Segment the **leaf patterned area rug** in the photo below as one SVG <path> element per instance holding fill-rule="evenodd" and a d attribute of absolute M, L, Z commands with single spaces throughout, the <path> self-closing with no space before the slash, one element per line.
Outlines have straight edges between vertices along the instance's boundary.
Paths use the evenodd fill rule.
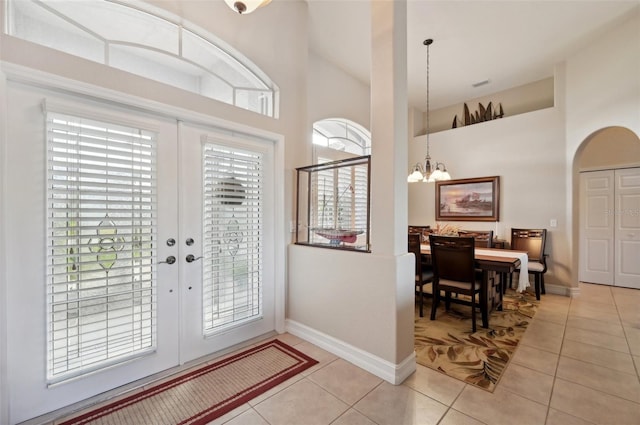
<path fill-rule="evenodd" d="M 493 392 L 537 310 L 538 302 L 533 295 L 526 293 L 519 294 L 511 290 L 507 290 L 503 302 L 503 311 L 494 311 L 490 314 L 488 330 L 482 327 L 480 313 L 476 313 L 478 330 L 473 334 L 469 307 L 452 304 L 447 313 L 442 300 L 436 314 L 436 320 L 430 321 L 430 304 L 425 302 L 424 317 L 420 318 L 416 309 L 415 320 L 415 349 L 418 363 L 475 386 Z"/>

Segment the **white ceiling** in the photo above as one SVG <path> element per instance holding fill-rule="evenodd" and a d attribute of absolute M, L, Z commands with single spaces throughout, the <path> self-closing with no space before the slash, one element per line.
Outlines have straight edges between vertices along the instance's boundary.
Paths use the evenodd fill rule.
<path fill-rule="evenodd" d="M 630 1 L 600 0 L 596 1 L 574 0 L 541 0 L 535 1 L 513 0 L 492 1 L 470 0 L 407 0 L 407 42 L 409 103 L 418 109 L 426 110 L 426 48 L 422 42 L 429 37 L 435 40 L 430 49 L 430 108 L 434 109 L 458 103 L 552 76 L 555 65 L 597 40 L 598 35 L 612 28 L 634 9 L 640 7 L 640 0 Z M 309 4 L 310 48 L 317 54 L 365 83 L 369 84 L 371 50 L 370 23 L 370 0 L 306 0 Z M 471 84 L 488 79 L 490 83 L 474 89 Z M 640 40 L 630 40 L 629 43 L 640 43 Z"/>

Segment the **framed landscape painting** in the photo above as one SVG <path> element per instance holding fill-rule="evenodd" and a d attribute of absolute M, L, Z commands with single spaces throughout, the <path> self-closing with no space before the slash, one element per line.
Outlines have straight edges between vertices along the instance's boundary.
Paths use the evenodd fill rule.
<path fill-rule="evenodd" d="M 499 221 L 499 176 L 441 181 L 436 181 L 436 221 Z"/>

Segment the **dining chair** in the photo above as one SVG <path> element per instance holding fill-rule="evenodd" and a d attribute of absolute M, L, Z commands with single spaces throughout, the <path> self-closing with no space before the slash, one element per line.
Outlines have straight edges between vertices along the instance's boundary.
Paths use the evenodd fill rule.
<path fill-rule="evenodd" d="M 484 231 L 466 230 L 458 230 L 458 237 L 473 237 L 474 239 L 475 247 L 480 248 L 493 248 L 493 230 Z M 482 269 L 476 268 L 476 278 L 480 280 L 483 276 L 482 273 L 483 273 Z"/>
<path fill-rule="evenodd" d="M 408 252 L 414 253 L 415 259 L 415 287 L 419 289 L 419 311 L 420 317 L 423 317 L 423 303 L 425 294 L 424 287 L 427 284 L 432 283 L 434 274 L 430 266 L 423 264 L 420 246 L 422 242 L 421 234 L 417 233 L 408 233 Z"/>
<path fill-rule="evenodd" d="M 422 243 L 427 243 L 428 241 L 429 234 L 431 233 L 431 229 L 429 225 L 423 226 L 409 225 L 408 228 L 408 233 L 418 233 L 420 234 L 422 239 L 421 240 Z"/>
<path fill-rule="evenodd" d="M 455 237 L 430 235 L 430 245 L 434 276 L 432 285 L 433 300 L 431 312 L 431 320 L 436 320 L 436 312 L 441 296 L 441 290 L 445 295 L 445 306 L 448 311 L 451 302 L 471 306 L 472 331 L 476 333 L 476 308 L 479 307 L 484 317 L 488 316 L 487 304 L 479 302 L 476 297 L 480 294 L 482 287 L 482 282 L 476 278 L 475 263 L 475 242 L 473 237 Z M 462 297 L 458 298 L 452 298 L 451 293 L 469 296 L 470 301 Z"/>
<path fill-rule="evenodd" d="M 488 248 L 493 248 L 493 230 L 484 231 L 468 230 L 458 230 L 458 237 L 474 237 L 475 247 Z"/>
<path fill-rule="evenodd" d="M 536 299 L 540 301 L 540 295 L 545 294 L 544 279 L 544 275 L 547 270 L 546 257 L 548 256 L 544 254 L 546 242 L 546 229 L 534 229 L 512 228 L 511 233 L 511 250 L 527 251 L 528 257 L 528 273 L 534 276 L 534 280 Z M 512 286 L 513 272 L 510 277 L 509 286 Z"/>

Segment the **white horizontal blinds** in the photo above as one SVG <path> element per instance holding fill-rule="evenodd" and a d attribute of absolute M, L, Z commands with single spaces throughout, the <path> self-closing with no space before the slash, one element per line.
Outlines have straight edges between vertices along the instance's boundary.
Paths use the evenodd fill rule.
<path fill-rule="evenodd" d="M 203 232 L 204 236 L 203 257 L 203 326 L 205 335 L 210 334 L 262 315 L 263 227 L 263 157 L 262 153 L 203 143 Z"/>
<path fill-rule="evenodd" d="M 366 163 L 354 165 L 353 185 L 354 189 L 354 196 L 353 200 L 354 208 L 354 222 L 353 227 L 354 229 L 368 231 L 368 217 L 367 213 L 368 209 L 368 164 Z"/>
<path fill-rule="evenodd" d="M 336 207 L 337 227 L 340 229 L 353 229 L 355 214 L 354 194 L 353 175 L 352 168 L 338 168 L 334 171 L 337 175 L 336 196 Z"/>
<path fill-rule="evenodd" d="M 317 216 L 312 227 L 327 228 L 336 228 L 335 201 L 336 197 L 334 187 L 335 169 L 325 169 L 312 174 L 311 177 L 318 180 L 311 182 L 312 191 L 315 191 L 315 199 L 317 199 L 317 206 L 314 210 Z M 318 158 L 318 163 L 331 162 L 326 158 Z"/>
<path fill-rule="evenodd" d="M 155 293 L 154 247 L 156 236 L 156 144 L 154 134 L 143 130 L 56 113 L 47 113 L 48 176 L 47 199 L 47 224 L 48 380 L 53 382 L 92 371 L 155 349 Z"/>
<path fill-rule="evenodd" d="M 314 174 L 318 181 L 312 183 L 312 194 L 317 200 L 317 219 L 318 227 L 363 230 L 367 230 L 367 199 L 368 177 L 367 163 L 362 163 L 347 168 L 325 169 Z M 318 157 L 318 163 L 330 162 L 327 158 Z M 334 181 L 338 182 L 335 186 Z"/>

